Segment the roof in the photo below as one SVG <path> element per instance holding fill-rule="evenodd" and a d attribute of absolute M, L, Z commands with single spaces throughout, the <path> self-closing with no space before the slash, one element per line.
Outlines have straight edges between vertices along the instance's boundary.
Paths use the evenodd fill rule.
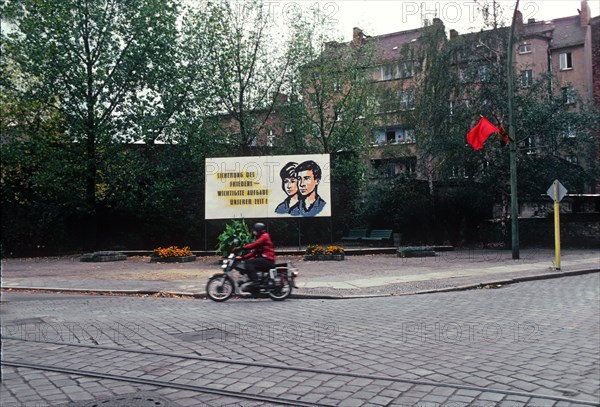
<path fill-rule="evenodd" d="M 417 42 L 423 34 L 424 29 L 421 28 L 416 29 L 396 32 L 369 38 L 368 42 L 375 42 L 379 48 L 380 52 L 379 58 L 386 60 L 391 60 L 398 59 L 404 46 Z"/>
<path fill-rule="evenodd" d="M 536 36 L 551 37 L 551 49 L 557 49 L 583 45 L 585 42 L 588 26 L 581 26 L 579 15 L 546 21 L 524 24 L 521 33 L 522 36 Z"/>

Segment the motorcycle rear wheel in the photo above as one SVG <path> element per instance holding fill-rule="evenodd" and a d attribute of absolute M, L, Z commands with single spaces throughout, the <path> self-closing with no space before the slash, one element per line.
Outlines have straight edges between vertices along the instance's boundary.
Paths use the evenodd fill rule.
<path fill-rule="evenodd" d="M 288 278 L 283 277 L 276 286 L 272 287 L 268 290 L 268 294 L 272 300 L 277 301 L 283 301 L 291 295 L 292 291 L 292 286 Z"/>
<path fill-rule="evenodd" d="M 208 297 L 212 300 L 217 302 L 221 302 L 225 301 L 231 297 L 235 293 L 234 283 L 229 276 L 222 274 L 210 278 L 206 285 L 206 292 Z"/>

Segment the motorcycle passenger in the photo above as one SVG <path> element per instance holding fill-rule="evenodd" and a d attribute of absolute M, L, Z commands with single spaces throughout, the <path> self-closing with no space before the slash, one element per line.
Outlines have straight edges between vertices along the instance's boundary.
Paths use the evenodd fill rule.
<path fill-rule="evenodd" d="M 252 251 L 243 256 L 238 256 L 237 259 L 240 260 L 245 259 L 246 271 L 250 279 L 249 282 L 242 284 L 241 290 L 246 291 L 254 284 L 258 282 L 257 271 L 267 271 L 275 265 L 275 257 L 274 246 L 270 237 L 266 230 L 266 226 L 262 223 L 255 223 L 252 228 L 252 234 L 256 237 L 255 241 L 243 246 L 243 249 L 251 250 Z"/>

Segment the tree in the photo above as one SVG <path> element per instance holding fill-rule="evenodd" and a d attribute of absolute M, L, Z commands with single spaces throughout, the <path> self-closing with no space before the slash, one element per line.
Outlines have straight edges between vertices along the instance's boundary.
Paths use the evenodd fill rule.
<path fill-rule="evenodd" d="M 103 168 L 106 158 L 103 154 L 109 144 L 138 140 L 143 140 L 150 143 L 167 134 L 173 123 L 174 114 L 182 109 L 182 102 L 192 89 L 189 84 L 198 76 L 194 65 L 178 62 L 181 56 L 177 26 L 178 6 L 175 2 L 164 0 L 105 0 L 101 1 L 81 0 L 41 1 L 26 0 L 5 5 L 1 11 L 16 27 L 16 31 L 2 35 L 7 59 L 17 66 L 20 74 L 34 82 L 32 86 L 15 86 L 14 90 L 21 101 L 32 100 L 43 105 L 45 111 L 54 111 L 60 117 L 71 142 L 82 145 L 80 163 L 84 163 L 85 209 L 89 216 L 89 245 L 93 246 L 96 214 L 98 207 L 99 186 L 106 182 Z"/>
<path fill-rule="evenodd" d="M 554 180 L 559 179 L 571 193 L 586 193 L 596 178 L 597 171 L 596 164 L 596 147 L 594 134 L 598 129 L 600 118 L 599 112 L 590 102 L 586 103 L 575 90 L 569 89 L 567 94 L 558 89 L 552 89 L 552 83 L 558 83 L 551 75 L 543 75 L 533 82 L 531 86 L 521 89 L 516 99 L 520 149 L 519 166 L 519 187 L 523 194 L 530 196 L 542 196 Z"/>
<path fill-rule="evenodd" d="M 20 99 L 16 87 L 23 87 L 32 82 L 31 78 L 24 76 L 6 58 L 2 58 L 2 67 L 0 79 L 0 106 L 1 112 L 0 131 L 2 147 L 1 163 L 2 171 L 0 182 L 1 190 L 3 253 L 8 255 L 37 254 L 45 254 L 67 244 L 70 238 L 64 226 L 77 221 L 80 214 L 76 209 L 84 206 L 85 192 L 84 185 L 70 182 L 83 176 L 84 166 L 77 159 L 80 152 L 80 145 L 72 144 L 65 130 L 64 122 L 58 113 L 37 101 Z"/>
<path fill-rule="evenodd" d="M 213 68 L 211 75 L 213 86 L 212 92 L 216 103 L 213 120 L 214 124 L 213 130 L 221 132 L 220 137 L 229 144 L 235 146 L 237 151 L 229 151 L 229 153 L 251 154 L 251 146 L 257 144 L 259 136 L 268 132 L 280 91 L 289 66 L 289 60 L 279 51 L 281 47 L 274 35 L 274 18 L 269 13 L 269 5 L 256 0 L 226 1 L 208 4 L 208 18 L 209 32 L 213 33 L 214 46 L 203 62 Z"/>
<path fill-rule="evenodd" d="M 327 17 L 314 10 L 309 19 L 295 21 L 293 25 L 293 36 L 295 40 L 290 50 L 295 62 L 291 88 L 298 99 L 303 101 L 302 108 L 295 112 L 297 116 L 293 117 L 296 127 L 300 128 L 316 151 L 327 153 L 342 151 L 364 152 L 377 113 L 376 98 L 376 91 L 372 83 L 372 67 L 376 58 L 377 44 L 368 41 L 368 37 L 359 31 L 351 43 L 343 43 L 333 40 L 327 22 Z"/>

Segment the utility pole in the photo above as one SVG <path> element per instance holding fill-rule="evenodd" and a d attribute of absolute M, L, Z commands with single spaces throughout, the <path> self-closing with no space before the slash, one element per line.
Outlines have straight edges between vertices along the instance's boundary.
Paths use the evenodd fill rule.
<path fill-rule="evenodd" d="M 510 179 L 511 201 L 511 221 L 512 259 L 519 259 L 519 235 L 518 212 L 517 185 L 517 140 L 515 132 L 514 117 L 514 82 L 513 55 L 514 33 L 518 10 L 519 0 L 517 0 L 514 11 L 508 42 L 507 68 L 508 78 L 508 101 L 509 123 L 509 135 L 513 138 L 510 142 Z"/>

